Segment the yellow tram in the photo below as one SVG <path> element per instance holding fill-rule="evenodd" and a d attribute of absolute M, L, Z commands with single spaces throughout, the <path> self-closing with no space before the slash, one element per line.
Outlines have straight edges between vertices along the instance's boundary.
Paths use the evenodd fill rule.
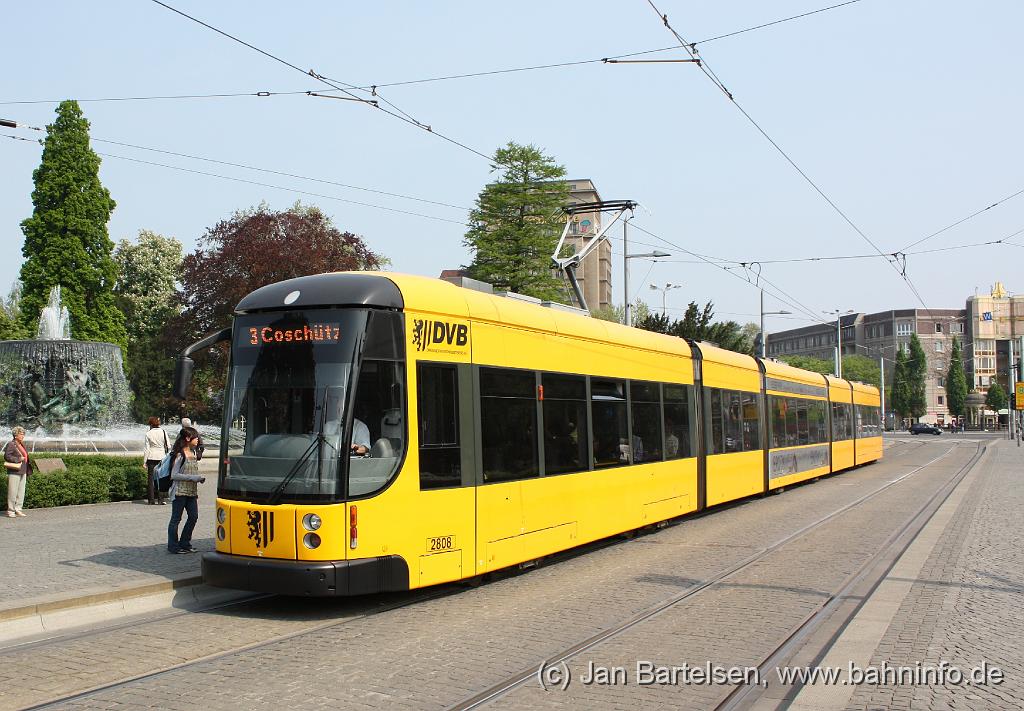
<path fill-rule="evenodd" d="M 192 366 L 187 354 L 220 340 L 231 340 L 216 512 L 216 552 L 203 555 L 203 578 L 214 586 L 297 595 L 328 596 L 403 590 L 471 578 L 595 540 L 879 459 L 883 455 L 877 389 L 723 350 L 422 277 L 360 272 L 306 276 L 259 288 L 239 302 L 232 328 L 195 344 L 179 359 L 176 392 L 186 389 Z"/>

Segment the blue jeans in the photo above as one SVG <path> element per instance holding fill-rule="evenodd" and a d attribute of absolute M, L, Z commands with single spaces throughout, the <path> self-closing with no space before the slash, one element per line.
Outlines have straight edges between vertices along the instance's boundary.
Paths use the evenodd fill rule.
<path fill-rule="evenodd" d="M 198 516 L 198 497 L 190 496 L 176 496 L 172 502 L 171 518 L 168 527 L 168 551 L 175 552 L 181 549 L 187 550 L 191 548 L 191 540 Z M 187 513 L 187 518 L 179 539 L 178 534 L 178 528 L 183 512 Z"/>

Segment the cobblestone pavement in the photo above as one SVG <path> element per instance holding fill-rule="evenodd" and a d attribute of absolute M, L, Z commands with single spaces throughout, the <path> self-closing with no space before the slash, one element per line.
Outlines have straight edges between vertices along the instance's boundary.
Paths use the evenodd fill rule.
<path fill-rule="evenodd" d="M 971 457 L 975 444 L 942 443 L 894 445 L 885 462 L 683 522 L 654 534 L 579 555 L 522 575 L 368 617 L 355 616 L 381 600 L 267 602 L 265 608 L 232 608 L 113 630 L 49 649 L 9 650 L 2 655 L 0 682 L 8 691 L 1 705 L 15 707 L 253 642 L 266 641 L 332 617 L 343 619 L 337 625 L 116 688 L 65 704 L 76 707 L 236 708 L 241 707 L 443 708 L 466 698 L 717 573 L 780 538 L 949 450 L 944 459 L 805 537 L 773 553 L 723 586 L 709 590 L 571 661 L 578 678 L 588 659 L 634 665 L 638 658 L 667 664 L 696 663 L 747 664 L 760 659 L 795 621 L 812 609 L 922 501 Z M 647 705 L 702 708 L 723 692 L 721 688 L 584 687 L 577 681 L 564 692 L 542 692 L 532 683 L 500 701 L 497 706 L 609 707 Z"/>
<path fill-rule="evenodd" d="M 987 663 L 1006 675 L 1002 684 L 877 686 L 858 688 L 850 700 L 849 709 L 1024 709 L 1024 527 L 1020 524 L 1024 503 L 1024 449 L 1003 440 L 993 450 L 912 585 L 871 660 L 871 665 L 938 667 L 943 661 L 964 671 Z"/>
<path fill-rule="evenodd" d="M 195 576 L 199 575 L 199 556 L 170 555 L 166 552 L 167 528 L 171 506 L 153 506 L 138 501 L 28 510 L 25 518 L 0 517 L 0 579 L 0 610 L 75 596 L 88 592 Z M 213 511 L 216 494 L 215 474 L 205 472 L 208 480 L 200 488 L 200 517 L 193 541 L 201 551 L 213 550 Z"/>

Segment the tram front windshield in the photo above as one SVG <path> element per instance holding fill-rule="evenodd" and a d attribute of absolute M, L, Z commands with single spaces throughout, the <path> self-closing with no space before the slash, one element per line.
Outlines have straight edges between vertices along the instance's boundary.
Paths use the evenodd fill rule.
<path fill-rule="evenodd" d="M 346 412 L 352 386 L 355 354 L 369 318 L 366 310 L 314 309 L 240 316 L 235 320 L 230 370 L 226 388 L 225 421 L 218 494 L 226 497 L 266 503 L 324 503 L 343 499 L 344 493 L 343 477 L 352 449 L 368 458 L 367 425 Z M 373 375 L 382 368 L 375 362 L 366 369 Z"/>

